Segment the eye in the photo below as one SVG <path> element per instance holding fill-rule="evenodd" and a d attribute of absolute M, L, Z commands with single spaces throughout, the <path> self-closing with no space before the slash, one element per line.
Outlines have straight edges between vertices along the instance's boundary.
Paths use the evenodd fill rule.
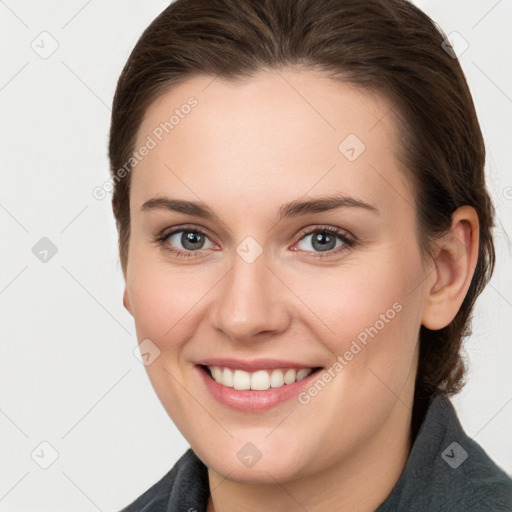
<path fill-rule="evenodd" d="M 206 232 L 201 229 L 194 227 L 180 226 L 169 230 L 165 230 L 156 236 L 154 242 L 173 255 L 180 257 L 197 257 L 201 255 L 203 251 L 213 248 L 216 245 L 211 241 Z M 348 236 L 338 228 L 327 226 L 321 226 L 302 233 L 299 241 L 296 245 L 301 246 L 298 250 L 308 253 L 308 257 L 321 258 L 332 256 L 349 249 L 355 246 L 356 240 Z"/>
<path fill-rule="evenodd" d="M 154 241 L 170 252 L 177 256 L 191 257 L 197 255 L 193 253 L 199 253 L 204 249 L 212 248 L 213 244 L 205 232 L 196 228 L 193 229 L 182 226 L 158 235 Z"/>
<path fill-rule="evenodd" d="M 311 255 L 313 257 L 327 257 L 349 249 L 355 245 L 355 240 L 349 237 L 343 232 L 337 228 L 327 226 L 323 227 L 318 227 L 305 233 L 301 238 L 298 244 L 302 243 L 304 245 L 299 249 L 306 252 L 317 252 Z M 308 249 L 313 247 L 313 251 Z M 326 253 L 325 255 L 320 253 Z"/>

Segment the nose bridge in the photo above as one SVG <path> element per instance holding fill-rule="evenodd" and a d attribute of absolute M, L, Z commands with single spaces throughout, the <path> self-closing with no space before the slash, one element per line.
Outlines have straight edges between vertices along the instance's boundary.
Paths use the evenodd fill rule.
<path fill-rule="evenodd" d="M 251 240 L 241 243 L 237 248 L 237 253 L 233 257 L 233 265 L 220 290 L 216 303 L 216 327 L 224 332 L 229 337 L 240 341 L 247 340 L 261 332 L 272 333 L 285 329 L 291 318 L 283 296 L 284 286 L 267 266 L 268 262 L 262 250 L 258 250 Z"/>

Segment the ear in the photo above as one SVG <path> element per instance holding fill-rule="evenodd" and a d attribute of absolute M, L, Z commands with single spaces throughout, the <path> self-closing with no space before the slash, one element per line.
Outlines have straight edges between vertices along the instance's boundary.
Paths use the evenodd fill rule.
<path fill-rule="evenodd" d="M 129 297 L 128 291 L 126 285 L 125 286 L 123 294 L 123 304 L 124 306 L 133 317 L 133 314 L 131 304 Z"/>
<path fill-rule="evenodd" d="M 454 212 L 450 231 L 443 237 L 435 241 L 435 247 L 434 268 L 429 276 L 422 319 L 422 324 L 429 329 L 436 330 L 446 327 L 453 320 L 460 308 L 469 288 L 478 259 L 479 239 L 479 220 L 475 209 L 469 206 L 462 206 Z"/>

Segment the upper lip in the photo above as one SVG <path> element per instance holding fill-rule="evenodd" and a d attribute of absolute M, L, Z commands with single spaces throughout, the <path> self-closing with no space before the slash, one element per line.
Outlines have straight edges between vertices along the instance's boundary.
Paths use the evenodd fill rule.
<path fill-rule="evenodd" d="M 264 358 L 247 360 L 228 358 L 209 358 L 197 362 L 197 364 L 207 366 L 213 366 L 226 367 L 234 369 L 239 369 L 251 372 L 260 370 L 286 368 L 301 369 L 318 368 L 320 365 L 304 364 L 294 361 Z"/>

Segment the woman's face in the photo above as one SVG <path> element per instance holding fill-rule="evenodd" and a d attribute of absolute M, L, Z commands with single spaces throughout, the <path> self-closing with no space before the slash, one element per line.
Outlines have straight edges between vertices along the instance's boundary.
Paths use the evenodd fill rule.
<path fill-rule="evenodd" d="M 308 71 L 285 70 L 260 74 L 240 84 L 213 77 L 193 77 L 170 90 L 148 108 L 135 145 L 142 157 L 132 171 L 130 201 L 131 226 L 124 303 L 134 317 L 139 344 L 144 340 L 148 375 L 163 406 L 199 457 L 213 470 L 236 481 L 280 482 L 318 473 L 338 463 L 351 472 L 373 460 L 399 437 L 403 441 L 410 423 L 419 334 L 428 282 L 420 257 L 412 192 L 394 155 L 397 149 L 389 101 Z M 323 368 L 296 382 L 294 370 Z M 204 368 L 216 366 L 217 384 Z M 346 201 L 319 201 L 336 196 Z M 156 198 L 170 201 L 148 202 Z"/>

